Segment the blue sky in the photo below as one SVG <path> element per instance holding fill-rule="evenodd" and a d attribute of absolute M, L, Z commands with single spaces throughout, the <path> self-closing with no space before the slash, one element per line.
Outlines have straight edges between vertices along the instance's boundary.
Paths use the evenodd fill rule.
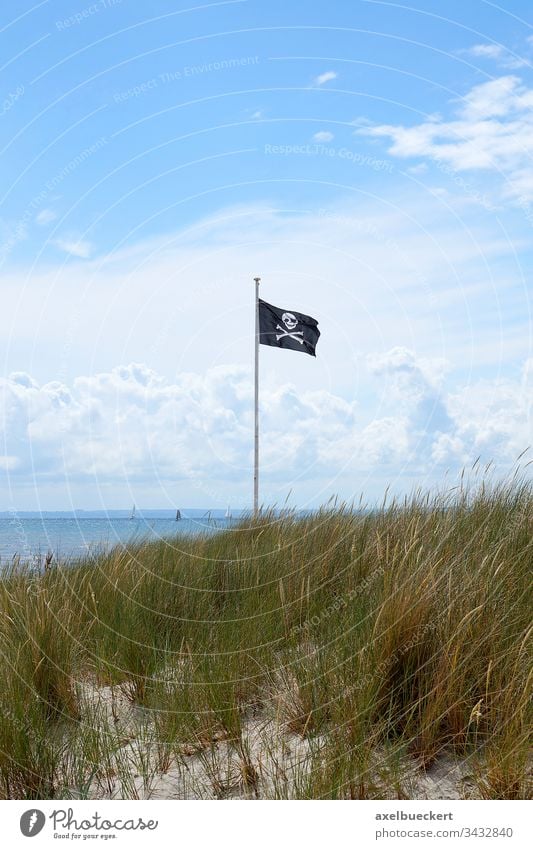
<path fill-rule="evenodd" d="M 142 505 L 245 506 L 250 500 L 252 276 L 261 274 L 264 299 L 317 316 L 322 331 L 317 360 L 262 347 L 263 500 L 317 505 L 333 495 L 379 497 L 388 484 L 396 493 L 443 482 L 480 457 L 503 474 L 531 442 L 533 397 L 530 276 L 533 217 L 533 17 L 529 2 L 414 2 L 263 3 L 258 0 L 197 4 L 116 0 L 30 3 L 22 0 L 0 12 L 2 87 L 0 94 L 0 262 L 2 266 L 0 495 L 5 508 L 120 507 L 133 500 Z"/>

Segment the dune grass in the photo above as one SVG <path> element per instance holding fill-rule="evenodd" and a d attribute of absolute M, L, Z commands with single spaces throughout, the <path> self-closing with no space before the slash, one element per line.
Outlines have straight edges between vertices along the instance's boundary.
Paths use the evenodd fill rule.
<path fill-rule="evenodd" d="M 147 794 L 157 773 L 187 774 L 194 788 L 194 762 L 208 783 L 198 794 L 223 798 L 234 790 L 252 798 L 409 798 L 408 768 L 428 772 L 441 758 L 457 758 L 467 767 L 463 793 L 478 798 L 531 798 L 531 569 L 533 562 L 533 492 L 529 483 L 515 480 L 508 484 L 432 496 L 419 495 L 366 514 L 335 505 L 307 518 L 265 512 L 215 536 L 135 544 L 75 565 L 59 565 L 38 576 L 20 563 L 0 580 L 0 650 L 3 682 L 0 691 L 0 798 L 51 798 L 105 794 L 117 780 L 125 797 Z M 283 740 L 263 741 L 268 750 L 258 757 L 246 728 L 260 721 L 275 723 L 292 747 L 305 741 L 305 763 L 286 765 Z M 124 702 L 133 712 L 124 722 Z M 268 758 L 269 781 L 261 773 Z"/>

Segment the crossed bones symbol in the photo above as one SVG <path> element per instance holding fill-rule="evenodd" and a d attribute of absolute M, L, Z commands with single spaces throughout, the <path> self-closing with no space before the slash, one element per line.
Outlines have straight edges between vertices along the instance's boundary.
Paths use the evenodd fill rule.
<path fill-rule="evenodd" d="M 302 331 L 297 331 L 291 332 L 287 330 L 278 324 L 275 328 L 284 332 L 280 334 L 276 334 L 276 342 L 287 336 L 297 341 L 302 345 L 304 341 L 302 336 L 304 335 Z"/>

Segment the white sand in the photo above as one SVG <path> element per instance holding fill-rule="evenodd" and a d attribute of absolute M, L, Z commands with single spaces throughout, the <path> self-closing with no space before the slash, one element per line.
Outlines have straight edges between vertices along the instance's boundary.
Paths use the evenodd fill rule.
<path fill-rule="evenodd" d="M 310 738 L 291 733 L 276 715 L 249 715 L 243 719 L 241 740 L 238 745 L 223 739 L 214 740 L 202 750 L 185 744 L 178 753 L 169 753 L 158 740 L 150 713 L 132 704 L 120 687 L 98 687 L 92 684 L 79 684 L 82 701 L 95 717 L 95 727 L 108 728 L 115 745 L 112 761 L 108 765 L 98 764 L 98 775 L 90 783 L 89 796 L 93 798 L 186 799 L 276 798 L 276 790 L 283 799 L 305 795 L 306 780 L 320 761 L 320 749 L 327 740 L 326 736 Z M 414 799 L 459 799 L 471 794 L 468 778 L 468 761 L 443 755 L 426 772 L 410 757 L 395 766 L 395 775 L 401 774 L 400 783 L 403 797 Z M 396 798 L 397 793 L 387 776 L 385 751 L 376 753 L 370 771 L 373 783 Z"/>

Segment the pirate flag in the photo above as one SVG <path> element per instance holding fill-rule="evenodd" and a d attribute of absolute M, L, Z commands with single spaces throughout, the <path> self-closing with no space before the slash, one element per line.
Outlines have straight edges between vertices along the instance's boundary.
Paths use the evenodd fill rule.
<path fill-rule="evenodd" d="M 274 306 L 264 301 L 259 298 L 259 340 L 260 344 L 299 351 L 315 356 L 315 348 L 320 336 L 317 320 L 309 316 L 296 312 L 290 312 Z"/>

